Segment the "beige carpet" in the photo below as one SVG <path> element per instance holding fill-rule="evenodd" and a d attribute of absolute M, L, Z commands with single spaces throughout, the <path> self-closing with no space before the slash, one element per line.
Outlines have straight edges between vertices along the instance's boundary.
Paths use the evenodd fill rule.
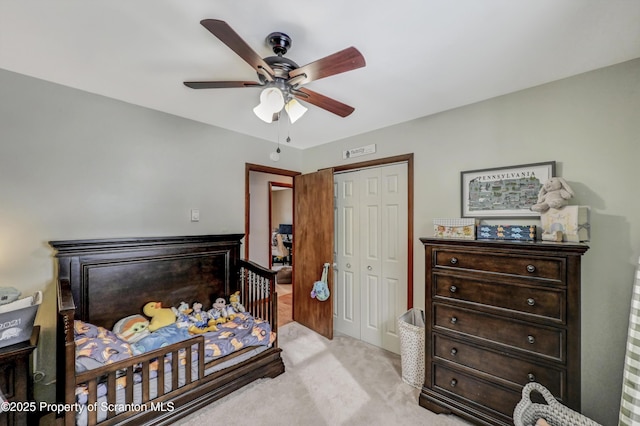
<path fill-rule="evenodd" d="M 279 342 L 287 372 L 273 379 L 262 379 L 247 386 L 176 423 L 185 426 L 201 426 L 207 424 L 290 425 L 409 425 L 466 426 L 470 424 L 453 415 L 437 415 L 419 406 L 417 402 L 419 391 L 402 381 L 399 356 L 349 337 L 338 335 L 330 341 L 293 321 L 280 328 Z"/>

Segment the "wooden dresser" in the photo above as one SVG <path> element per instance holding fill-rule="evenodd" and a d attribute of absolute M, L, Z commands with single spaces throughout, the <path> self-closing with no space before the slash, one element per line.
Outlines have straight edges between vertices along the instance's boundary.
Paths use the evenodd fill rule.
<path fill-rule="evenodd" d="M 494 425 L 512 425 L 512 411 L 521 397 L 522 388 L 528 381 L 536 381 L 548 388 L 562 403 L 576 410 L 580 410 L 580 284 L 581 256 L 588 249 L 587 245 L 574 243 L 525 242 L 486 240 L 456 240 L 421 238 L 425 248 L 426 271 L 425 306 L 426 331 L 425 380 L 419 399 L 420 405 L 434 412 L 451 412 L 479 424 Z"/>

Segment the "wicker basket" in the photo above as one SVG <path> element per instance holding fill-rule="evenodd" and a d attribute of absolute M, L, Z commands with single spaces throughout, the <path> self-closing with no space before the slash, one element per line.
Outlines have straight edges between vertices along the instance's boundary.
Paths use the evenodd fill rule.
<path fill-rule="evenodd" d="M 522 399 L 516 406 L 514 411 L 513 418 L 515 426 L 531 426 L 535 425 L 537 420 L 541 418 L 545 419 L 550 426 L 602 426 L 577 412 L 572 410 L 558 402 L 546 388 L 538 383 L 533 382 L 525 385 L 522 391 Z M 547 404 L 533 403 L 530 397 L 532 391 L 538 391 L 544 398 Z"/>

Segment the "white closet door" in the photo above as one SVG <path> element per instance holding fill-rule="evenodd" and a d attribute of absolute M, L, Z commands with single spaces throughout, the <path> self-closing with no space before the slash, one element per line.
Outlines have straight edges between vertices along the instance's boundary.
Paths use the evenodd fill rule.
<path fill-rule="evenodd" d="M 336 214 L 335 223 L 336 229 L 334 246 L 336 250 L 335 260 L 336 264 L 334 270 L 336 275 L 334 281 L 334 329 L 339 332 L 360 339 L 361 305 L 360 298 L 358 245 L 359 223 L 359 209 L 358 176 L 353 173 L 334 175 L 335 189 L 335 208 Z"/>
<path fill-rule="evenodd" d="M 408 196 L 407 164 L 397 164 L 335 175 L 336 189 L 336 266 L 334 310 L 334 326 L 335 330 L 396 353 L 400 351 L 397 324 L 397 319 L 406 309 L 407 292 Z"/>
<path fill-rule="evenodd" d="M 397 318 L 406 311 L 408 295 L 408 271 L 408 170 L 406 164 L 385 167 L 381 168 L 381 245 L 382 250 L 381 257 L 381 301 L 381 329 L 382 347 L 395 353 L 400 353 L 399 332 L 397 328 Z"/>
<path fill-rule="evenodd" d="M 360 225 L 359 234 L 360 280 L 361 286 L 360 290 L 362 314 L 361 333 L 361 340 L 380 347 L 382 343 L 382 335 L 380 326 L 382 321 L 382 267 L 381 256 L 382 252 L 381 243 L 381 172 L 379 167 L 372 169 L 366 169 L 358 172 L 360 185 Z"/>

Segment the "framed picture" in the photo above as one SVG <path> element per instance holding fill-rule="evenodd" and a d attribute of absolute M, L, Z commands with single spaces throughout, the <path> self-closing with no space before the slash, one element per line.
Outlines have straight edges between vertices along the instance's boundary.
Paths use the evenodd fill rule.
<path fill-rule="evenodd" d="M 540 217 L 539 213 L 530 210 L 531 206 L 536 203 L 540 188 L 547 180 L 555 175 L 555 161 L 550 162 L 536 163 L 497 168 L 466 171 L 461 172 L 461 216 L 481 218 Z"/>

